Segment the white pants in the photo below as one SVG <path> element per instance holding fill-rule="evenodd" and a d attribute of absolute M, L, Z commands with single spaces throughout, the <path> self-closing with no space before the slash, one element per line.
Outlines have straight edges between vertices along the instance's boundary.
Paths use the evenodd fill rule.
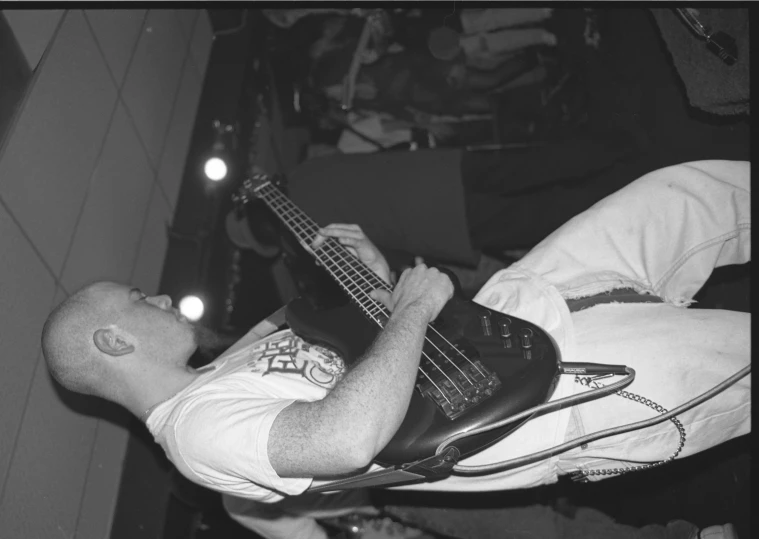
<path fill-rule="evenodd" d="M 649 174 L 613 194 L 559 228 L 517 264 L 541 276 L 567 299 L 581 298 L 618 288 L 629 288 L 663 297 L 664 304 L 603 304 L 572 315 L 578 361 L 623 364 L 636 368 L 637 379 L 626 389 L 671 409 L 702 393 L 750 363 L 750 314 L 722 310 L 686 309 L 715 267 L 750 262 L 751 245 L 750 164 L 746 162 L 708 161 L 672 166 Z M 561 455 L 557 461 L 558 472 L 625 467 L 665 459 L 676 450 L 680 435 L 669 421 L 650 428 L 599 440 L 585 449 L 578 448 Z M 686 442 L 680 457 L 688 456 L 750 431 L 750 376 L 725 391 L 679 417 L 686 429 Z M 573 407 L 565 440 L 619 425 L 652 417 L 650 408 L 615 395 Z"/>
<path fill-rule="evenodd" d="M 727 311 L 686 308 L 715 267 L 750 261 L 750 164 L 712 160 L 669 167 L 647 175 L 610 196 L 562 226 L 505 273 L 522 270 L 538 276 L 565 299 L 583 298 L 614 289 L 629 288 L 661 297 L 665 303 L 600 305 L 572 314 L 566 325 L 571 326 L 572 356 L 563 360 L 629 365 L 637 371 L 636 379 L 627 389 L 670 410 L 705 391 L 750 363 L 750 314 Z M 533 487 L 535 477 L 553 478 L 565 473 L 627 467 L 666 459 L 678 446 L 679 432 L 668 420 L 652 427 L 603 439 L 554 457 L 541 466 L 551 468 L 548 473 L 536 469 L 534 474 L 515 471 L 507 488 Z M 710 400 L 679 416 L 686 431 L 686 442 L 678 458 L 689 456 L 751 431 L 750 377 L 746 377 Z M 234 519 L 268 539 L 319 538 L 324 534 L 315 523 L 309 505 L 296 497 L 279 503 L 280 520 L 261 518 L 267 510 L 254 502 L 225 498 L 225 506 Z M 562 440 L 657 416 L 656 412 L 640 403 L 612 395 L 573 407 Z M 486 478 L 458 478 L 460 481 L 422 484 L 419 490 L 489 490 Z M 572 384 L 577 392 L 584 390 L 567 375 L 559 384 Z M 336 500 L 344 513 L 346 498 L 319 498 L 323 501 Z M 498 274 L 482 289 L 499 287 Z M 520 430 L 505 439 L 514 441 Z M 326 515 L 322 502 L 319 515 Z M 607 476 L 590 476 L 593 481 Z"/>

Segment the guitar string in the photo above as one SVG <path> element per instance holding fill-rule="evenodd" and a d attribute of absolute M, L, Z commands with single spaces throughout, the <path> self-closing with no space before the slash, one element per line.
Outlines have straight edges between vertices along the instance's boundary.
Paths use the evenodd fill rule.
<path fill-rule="evenodd" d="M 372 299 L 364 288 L 335 261 L 328 251 L 332 250 L 332 255 L 337 254 L 341 259 L 345 263 L 367 284 L 372 288 L 381 288 L 389 291 L 387 284 L 367 268 L 364 269 L 370 273 L 366 276 L 362 271 L 362 266 L 356 266 L 356 263 L 362 264 L 341 245 L 332 238 L 328 238 L 325 246 L 323 255 L 327 257 L 328 261 L 334 263 L 334 268 L 328 264 L 324 264 L 326 269 L 334 274 L 336 268 L 346 278 L 350 281 L 350 285 L 342 283 L 338 278 L 338 280 L 348 292 L 376 323 L 382 325 L 382 321 L 378 319 L 378 315 L 387 316 L 384 306 Z M 309 234 L 313 236 L 318 228 L 315 224 L 311 224 L 297 221 L 303 221 L 302 217 L 294 213 L 291 209 L 284 210 L 285 217 L 289 217 L 296 221 L 293 225 L 299 229 L 294 232 L 299 232 L 304 235 Z M 368 307 L 360 302 L 357 293 L 365 296 L 371 304 L 372 307 Z M 428 341 L 442 354 L 442 352 L 432 340 Z M 457 365 L 451 363 L 465 376 L 466 376 Z M 432 364 L 442 371 L 436 363 L 431 360 Z M 322 258 L 315 251 L 311 250 L 318 258 Z M 352 290 L 351 285 L 357 289 Z M 375 279 L 373 284 L 370 279 Z M 282 198 L 287 202 L 289 202 L 286 198 Z M 343 250 L 344 254 L 339 251 Z M 275 203 L 278 201 L 271 201 Z"/>
<path fill-rule="evenodd" d="M 325 242 L 325 255 L 333 262 L 328 249 L 339 256 L 342 262 L 346 263 L 372 288 L 382 288 L 389 291 L 387 284 L 383 281 L 372 271 L 357 259 L 338 242 Z M 294 204 L 277 189 L 269 183 L 270 193 L 279 198 L 280 206 L 291 206 L 287 211 L 291 217 L 305 222 L 298 224 L 308 232 L 315 234 L 319 227 Z M 455 362 L 430 339 L 425 336 L 426 340 L 448 361 L 461 373 L 465 380 L 474 385 L 468 374 L 464 373 Z M 429 328 L 483 375 L 481 369 L 433 327 Z M 343 270 L 343 272 L 363 294 L 369 296 L 364 289 L 357 283 Z M 372 304 L 383 310 L 382 306 L 369 297 Z M 435 366 L 445 374 L 433 360 L 424 354 Z M 373 313 L 365 309 L 371 317 Z M 318 253 L 312 250 L 317 257 Z"/>
<path fill-rule="evenodd" d="M 370 289 L 380 288 L 392 293 L 391 288 L 371 270 L 355 257 L 341 244 L 335 238 L 330 238 L 320 249 L 329 260 L 334 263 L 333 255 L 337 255 L 338 259 L 351 268 Z M 428 329 L 476 369 L 484 376 L 483 371 L 432 325 L 428 325 Z M 444 358 L 448 361 L 471 383 L 468 376 L 433 340 L 425 336 L 426 341 Z M 373 304 L 382 311 L 386 310 L 382 304 L 372 300 Z M 367 290 L 358 283 L 357 285 L 363 294 L 368 295 Z M 347 274 L 338 263 L 337 267 L 345 274 Z"/>
<path fill-rule="evenodd" d="M 329 241 L 324 244 L 326 248 L 330 249 L 339 256 L 340 260 L 349 266 L 372 288 L 382 288 L 387 291 L 391 291 L 387 284 L 382 280 L 370 269 L 357 259 L 342 245 L 332 238 L 328 238 Z M 282 206 L 291 206 L 286 212 L 291 214 L 290 216 L 304 222 L 299 224 L 303 229 L 311 228 L 302 232 L 309 232 L 314 236 L 318 230 L 318 225 L 277 189 L 269 183 L 268 185 L 275 196 L 279 198 Z M 384 306 L 371 298 L 365 290 L 338 265 L 337 266 L 344 275 L 349 278 L 362 294 L 366 296 L 369 300 L 380 312 L 385 311 Z M 433 327 L 428 327 L 441 339 L 473 366 L 477 368 L 475 364 Z M 437 346 L 431 339 L 427 339 L 436 350 L 455 366 L 451 359 L 441 350 Z M 325 252 L 326 257 L 330 257 L 330 253 Z M 328 258 L 330 262 L 335 262 L 332 258 Z M 368 314 L 373 315 L 366 308 Z M 317 253 L 311 250 L 317 257 Z M 467 376 L 463 371 L 462 375 Z"/>
<path fill-rule="evenodd" d="M 382 327 L 382 322 L 366 308 L 359 299 L 354 291 L 350 290 L 350 288 L 344 285 L 346 291 L 356 302 L 376 323 Z M 463 396 L 463 393 L 458 386 L 426 353 L 422 352 L 422 353 L 438 371 L 450 381 L 454 388 Z M 451 402 L 442 390 L 428 374 L 421 365 L 417 368 L 439 392 L 450 405 Z M 288 227 L 297 237 L 299 232 L 302 233 L 304 231 L 296 229 L 296 226 L 304 226 L 300 223 L 292 223 L 284 219 L 283 220 Z M 384 308 L 374 300 L 359 286 L 354 282 L 353 284 L 357 286 L 360 292 L 367 296 L 369 301 L 376 307 L 379 308 L 381 315 Z M 277 201 L 264 199 L 275 211 L 280 209 L 274 205 Z M 325 265 L 325 267 L 330 273 L 334 273 L 333 269 Z M 352 280 L 352 278 L 343 270 L 347 277 Z M 283 196 L 284 199 L 287 203 L 288 199 Z M 338 283 L 342 283 L 338 278 Z M 282 216 L 287 218 L 287 215 Z M 281 205 L 285 205 L 283 202 Z M 294 217 L 291 214 L 290 217 Z"/>

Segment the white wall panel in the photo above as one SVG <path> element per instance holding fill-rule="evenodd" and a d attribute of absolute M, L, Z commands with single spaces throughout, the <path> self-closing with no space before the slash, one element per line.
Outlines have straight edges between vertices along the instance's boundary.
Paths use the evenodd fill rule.
<path fill-rule="evenodd" d="M 40 355 L 22 425 L 6 482 L 4 498 L 0 502 L 0 529 L 6 538 L 40 538 L 73 537 L 95 433 L 96 419 L 87 415 L 92 409 L 95 400 L 66 392 L 52 382 Z"/>
<path fill-rule="evenodd" d="M 129 434 L 128 430 L 122 425 L 126 423 L 126 419 L 115 422 L 110 418 L 98 420 L 97 430 L 91 459 L 87 471 L 83 498 L 78 520 L 76 539 L 105 539 L 109 536 L 118 498 L 119 487 Z M 114 407 L 114 413 L 126 417 L 130 414 L 122 409 Z"/>
<path fill-rule="evenodd" d="M 176 208 L 176 203 L 183 176 L 185 165 L 188 159 L 188 151 L 202 88 L 196 69 L 188 63 L 185 67 L 177 97 L 159 169 L 158 179 L 172 209 Z"/>
<path fill-rule="evenodd" d="M 101 400 L 69 393 L 50 378 L 40 352 L 40 332 L 50 309 L 83 284 L 100 277 L 135 282 L 149 293 L 157 292 L 168 244 L 165 226 L 171 222 L 174 209 L 164 192 L 175 204 L 198 104 L 211 41 L 210 24 L 205 10 L 40 10 L 14 11 L 10 18 L 26 37 L 21 46 L 29 58 L 43 58 L 0 158 L 0 316 L 0 345 L 4 351 L 0 375 L 0 538 L 108 538 L 115 508 L 128 437 L 127 412 Z"/>
<path fill-rule="evenodd" d="M 180 24 L 180 27 L 187 43 L 190 42 L 193 34 L 193 30 L 197 20 L 198 16 L 200 10 L 188 9 L 180 9 L 174 11 Z"/>
<path fill-rule="evenodd" d="M 202 10 L 199 14 L 194 30 L 191 46 L 191 57 L 202 81 L 204 79 L 207 65 L 209 59 L 214 37 L 213 30 L 207 10 Z"/>
<path fill-rule="evenodd" d="M 93 32 L 101 48 L 118 87 L 122 85 L 126 71 L 141 32 L 142 25 L 146 14 L 146 10 L 136 9 L 127 10 L 85 10 L 85 15 L 90 23 Z"/>
<path fill-rule="evenodd" d="M 151 198 L 141 244 L 131 280 L 132 284 L 139 287 L 147 294 L 157 294 L 161 275 L 168 244 L 167 227 L 172 221 L 173 213 L 157 188 Z"/>
<path fill-rule="evenodd" d="M 107 279 L 123 282 L 128 280 L 138 248 L 142 226 L 153 184 L 153 175 L 146 156 L 124 107 L 119 103 L 99 161 L 93 174 L 90 190 L 61 279 L 67 290 L 73 291 L 93 280 Z"/>
<path fill-rule="evenodd" d="M 20 46 L 29 65 L 32 70 L 36 68 L 44 52 L 48 46 L 63 14 L 64 10 L 39 9 L 29 10 L 8 9 L 3 12 Z"/>
<path fill-rule="evenodd" d="M 0 160 L 0 194 L 27 234 L 56 273 L 63 263 L 88 186 L 95 161 L 101 149 L 116 99 L 116 90 L 98 48 L 81 12 L 72 10 L 66 16 L 57 37 L 25 104 Z"/>
<path fill-rule="evenodd" d="M 164 142 L 172 107 L 180 79 L 187 48 L 179 26 L 179 22 L 173 11 L 161 10 L 150 10 L 148 14 L 131 64 L 122 89 L 122 97 L 137 127 L 137 131 L 147 149 L 148 155 L 153 166 L 157 166 Z"/>
<path fill-rule="evenodd" d="M 0 238 L 3 254 L 0 258 L 0 337 L 0 349 L 2 353 L 0 372 L 0 493 L 4 483 L 14 445 L 31 385 L 34 368 L 40 344 L 41 329 L 49 311 L 55 292 L 54 279 L 11 218 L 0 205 Z"/>

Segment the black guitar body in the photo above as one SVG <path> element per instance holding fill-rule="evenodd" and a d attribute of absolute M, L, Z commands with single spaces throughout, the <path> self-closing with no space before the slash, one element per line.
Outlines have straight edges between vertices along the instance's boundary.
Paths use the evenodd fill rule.
<path fill-rule="evenodd" d="M 555 388 L 558 377 L 558 351 L 550 336 L 534 324 L 484 307 L 464 298 L 457 291 L 427 333 L 428 341 L 425 345 L 421 366 L 425 371 L 438 373 L 437 383 L 433 384 L 420 372 L 408 411 L 398 432 L 375 460 L 382 465 L 405 464 L 434 455 L 438 445 L 451 435 L 488 425 L 547 401 Z M 348 364 L 359 358 L 371 344 L 380 328 L 367 318 L 354 303 L 327 310 L 317 310 L 306 299 L 298 298 L 287 306 L 287 322 L 293 331 L 306 340 L 336 350 Z M 446 412 L 440 404 L 449 400 L 430 387 L 440 387 L 452 400 L 462 393 L 455 388 L 460 372 L 475 369 L 471 364 L 475 362 L 496 377 L 498 381 L 494 386 L 493 377 L 483 381 L 475 399 L 467 399 L 463 410 Z M 476 453 L 512 432 L 521 425 L 522 421 L 457 441 L 455 445 L 464 456 Z M 456 366 L 441 356 L 441 352 L 448 357 L 469 359 Z M 446 340 L 459 349 L 452 349 Z"/>
<path fill-rule="evenodd" d="M 550 336 L 535 324 L 481 306 L 464 298 L 455 276 L 448 272 L 456 292 L 427 331 L 414 392 L 406 415 L 396 434 L 374 460 L 383 465 L 407 464 L 435 455 L 437 447 L 451 436 L 490 425 L 547 401 L 554 391 L 558 378 L 559 353 Z M 349 365 L 360 357 L 372 343 L 387 312 L 383 306 L 368 298 L 368 290 L 388 287 L 372 270 L 358 260 L 338 242 L 331 238 L 317 251 L 309 251 L 352 301 L 346 305 L 327 309 L 316 307 L 313 302 L 301 297 L 288 304 L 285 317 L 292 330 L 307 341 L 335 350 Z M 252 175 L 232 199 L 243 204 L 260 197 L 288 228 L 300 245 L 311 245 L 320 227 L 291 201 L 265 175 Z M 455 446 L 463 457 L 480 451 L 517 429 L 526 419 L 455 441 Z"/>

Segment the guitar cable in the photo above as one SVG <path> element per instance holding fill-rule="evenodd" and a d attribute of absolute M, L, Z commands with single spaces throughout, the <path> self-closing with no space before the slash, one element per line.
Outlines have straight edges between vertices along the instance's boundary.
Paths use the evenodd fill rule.
<path fill-rule="evenodd" d="M 478 475 L 508 470 L 543 460 L 596 440 L 652 426 L 672 418 L 708 400 L 737 382 L 751 371 L 752 366 L 748 365 L 712 388 L 679 406 L 654 418 L 607 429 L 586 435 L 542 451 L 495 463 L 484 465 L 454 465 L 451 471 L 464 475 Z M 622 374 L 622 369 L 627 376 L 623 379 L 612 384 L 536 406 L 504 419 L 493 424 L 449 437 L 438 446 L 436 454 L 440 455 L 457 440 L 492 430 L 538 413 L 556 411 L 569 405 L 575 405 L 590 401 L 618 391 L 632 383 L 635 377 L 635 369 L 625 366 L 584 363 L 565 363 L 560 366 L 560 374 Z M 608 367 L 612 367 L 614 372 L 610 373 Z"/>

